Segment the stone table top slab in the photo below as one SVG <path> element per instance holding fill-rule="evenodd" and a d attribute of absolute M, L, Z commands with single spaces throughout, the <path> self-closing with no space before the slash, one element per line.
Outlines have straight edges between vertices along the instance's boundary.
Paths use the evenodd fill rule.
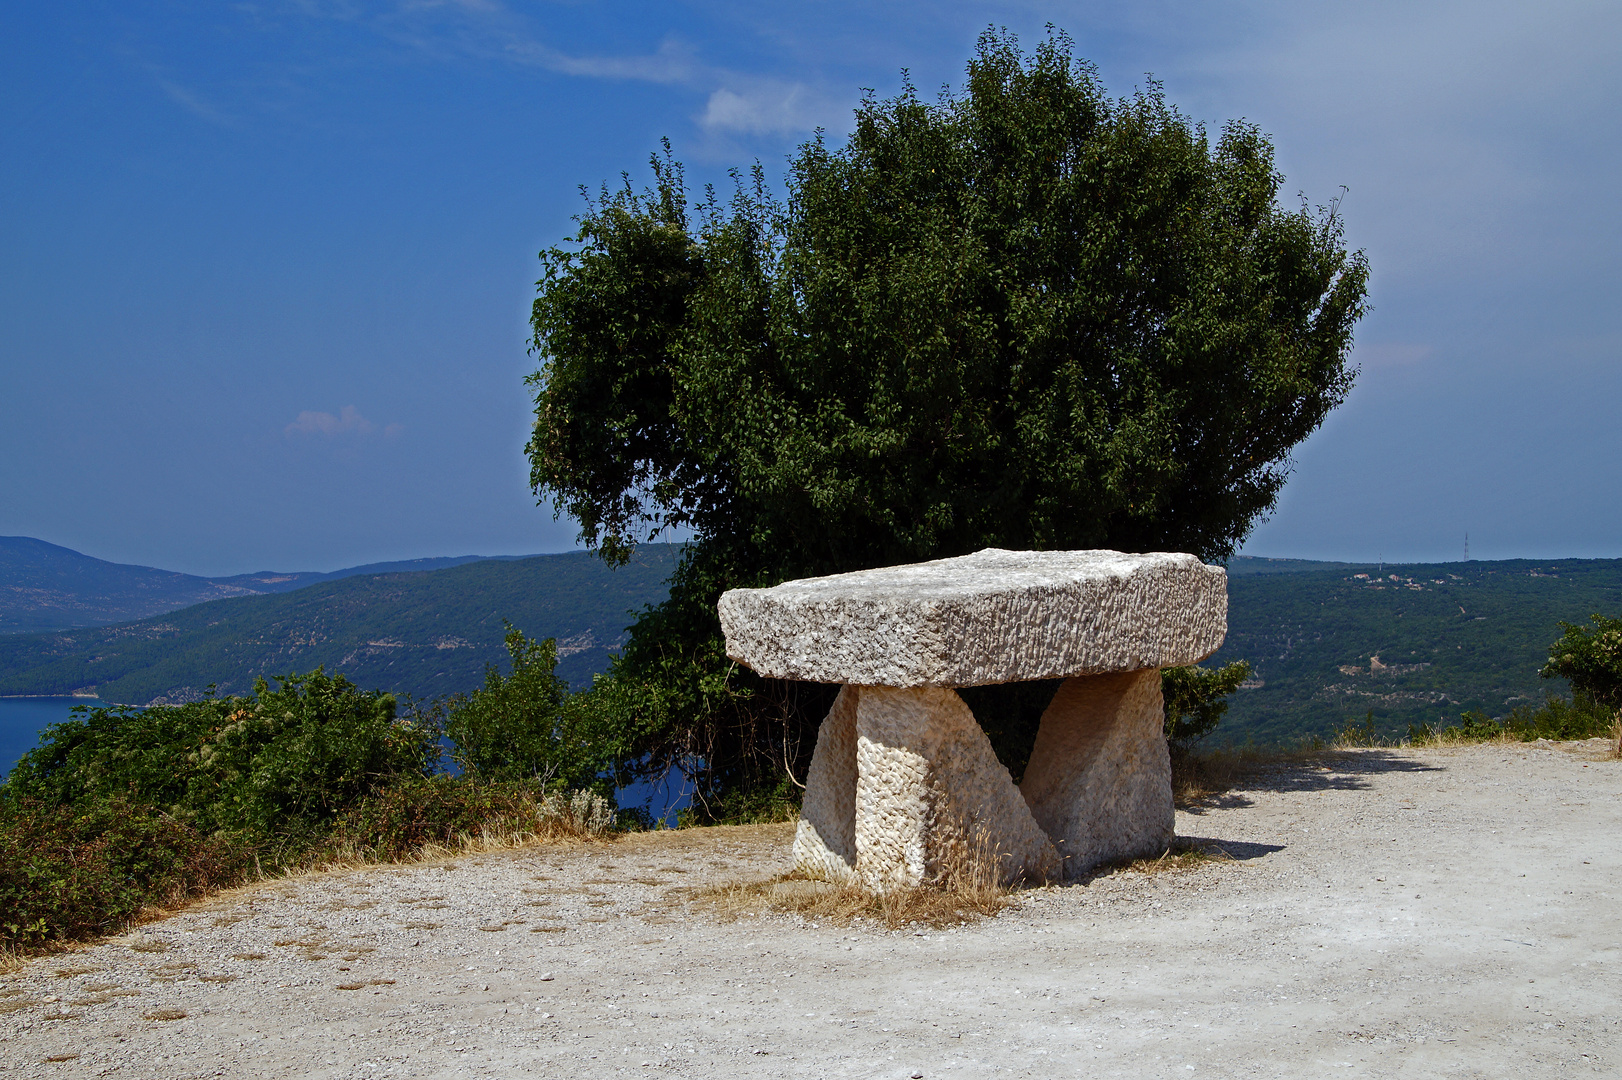
<path fill-rule="evenodd" d="M 1105 550 L 1033 552 L 987 549 L 966 556 L 787 582 L 769 589 L 735 589 L 721 596 L 719 613 L 729 656 L 767 677 L 858 685 L 959 687 L 1177 666 L 1203 660 L 1220 646 L 1226 631 L 1226 571 L 1180 553 L 1129 554 Z"/>

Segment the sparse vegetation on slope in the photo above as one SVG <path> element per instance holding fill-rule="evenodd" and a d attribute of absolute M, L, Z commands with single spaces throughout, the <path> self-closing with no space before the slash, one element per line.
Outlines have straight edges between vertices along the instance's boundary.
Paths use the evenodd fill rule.
<path fill-rule="evenodd" d="M 1330 740 L 1350 722 L 1370 715 L 1382 739 L 1405 738 L 1411 727 L 1441 729 L 1460 724 L 1466 712 L 1503 719 L 1518 709 L 1539 709 L 1547 696 L 1565 691 L 1560 682 L 1541 678 L 1559 622 L 1584 623 L 1593 612 L 1622 610 L 1622 560 L 1510 561 L 1347 567 L 1267 574 L 1242 573 L 1230 576 L 1229 631 L 1224 647 L 1207 663 L 1248 660 L 1254 673 L 1233 698 L 1217 740 L 1288 745 L 1304 739 Z"/>
<path fill-rule="evenodd" d="M 0 695 L 63 695 L 92 689 L 105 700 L 141 704 L 194 702 L 213 683 L 221 695 L 248 693 L 256 679 L 321 666 L 356 683 L 421 700 L 471 690 L 479 684 L 487 663 L 503 661 L 506 619 L 558 644 L 560 676 L 579 686 L 603 669 L 635 612 L 663 599 L 677 549 L 670 545 L 646 545 L 631 563 L 616 570 L 583 552 L 507 561 L 484 560 L 435 571 L 351 577 L 282 594 L 215 601 L 130 624 L 62 633 L 0 636 Z"/>

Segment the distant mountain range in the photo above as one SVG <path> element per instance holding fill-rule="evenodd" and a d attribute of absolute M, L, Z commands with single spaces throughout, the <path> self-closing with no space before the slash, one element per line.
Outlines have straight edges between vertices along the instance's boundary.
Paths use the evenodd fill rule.
<path fill-rule="evenodd" d="M 663 600 L 680 548 L 674 545 L 643 545 L 628 566 L 612 570 L 593 554 L 577 552 L 512 559 L 480 559 L 437 570 L 351 575 L 272 594 L 215 599 L 142 620 L 101 627 L 0 637 L 0 696 L 93 694 L 110 701 L 138 704 L 176 703 L 201 696 L 212 683 L 222 695 L 246 693 L 257 678 L 324 667 L 363 686 L 426 698 L 477 687 L 488 662 L 504 666 L 504 619 L 536 638 L 556 638 L 560 657 L 558 673 L 578 687 L 602 670 L 638 611 Z"/>
<path fill-rule="evenodd" d="M 0 634 L 86 628 L 136 620 L 212 600 L 287 592 L 317 583 L 361 575 L 438 570 L 484 559 L 513 560 L 526 556 L 460 556 L 368 564 L 326 573 L 264 571 L 212 579 L 142 566 L 112 563 L 30 537 L 0 537 Z"/>
<path fill-rule="evenodd" d="M 140 704 L 187 701 L 214 683 L 220 693 L 246 693 L 254 679 L 324 666 L 366 687 L 427 698 L 474 688 L 489 662 L 504 668 L 503 619 L 534 637 L 558 640 L 560 673 L 578 688 L 603 669 L 638 611 L 663 599 L 680 550 L 673 545 L 643 545 L 630 565 L 613 571 L 588 552 L 509 558 L 426 559 L 319 574 L 261 574 L 209 579 L 102 562 L 36 540 L 0 539 L 0 591 L 10 590 L 6 614 L 14 623 L 72 613 L 85 623 L 104 622 L 116 611 L 159 610 L 149 617 L 53 632 L 0 634 L 0 696 L 94 693 L 108 700 Z M 1448 724 L 1470 709 L 1496 716 L 1570 688 L 1536 676 L 1562 621 L 1584 622 L 1591 613 L 1622 615 L 1622 560 L 1503 561 L 1385 566 L 1239 557 L 1229 561 L 1229 635 L 1209 665 L 1245 658 L 1255 677 L 1232 701 L 1220 738 L 1267 743 L 1333 733 L 1371 710 L 1381 731 L 1400 734 L 1414 723 Z"/>

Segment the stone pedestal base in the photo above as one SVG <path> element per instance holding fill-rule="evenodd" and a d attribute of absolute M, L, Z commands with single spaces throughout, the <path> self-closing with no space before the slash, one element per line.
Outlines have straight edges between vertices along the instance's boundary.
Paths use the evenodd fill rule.
<path fill-rule="evenodd" d="M 1066 679 L 1044 715 L 1020 789 L 1035 819 L 1054 842 L 1064 862 L 1064 877 L 1072 880 L 1098 864 L 1120 859 L 1158 856 L 1166 850 L 1175 834 L 1168 748 L 1163 734 L 1163 703 L 1158 669 L 1145 670 Z"/>
<path fill-rule="evenodd" d="M 976 858 L 995 859 L 995 875 L 1004 881 L 1053 876 L 1059 869 L 1057 852 L 1031 814 L 968 707 L 952 689 L 845 686 L 823 724 L 812 764 L 794 850 L 796 869 L 811 876 L 842 882 L 854 879 L 873 890 L 912 886 L 967 871 Z"/>
<path fill-rule="evenodd" d="M 1022 785 L 1016 789 L 965 702 L 952 689 L 844 686 L 820 728 L 794 844 L 794 869 L 810 877 L 838 883 L 856 881 L 873 890 L 922 884 L 962 870 L 976 856 L 994 855 L 1002 882 L 1044 877 L 1074 879 L 1102 862 L 1162 854 L 1173 840 L 1174 816 L 1158 669 L 1066 679 L 1044 715 Z"/>
<path fill-rule="evenodd" d="M 811 878 L 843 884 L 856 878 L 855 810 L 857 787 L 857 765 L 856 736 L 858 687 L 847 685 L 842 688 L 820 727 L 812 762 L 809 770 L 793 848 L 794 870 Z"/>

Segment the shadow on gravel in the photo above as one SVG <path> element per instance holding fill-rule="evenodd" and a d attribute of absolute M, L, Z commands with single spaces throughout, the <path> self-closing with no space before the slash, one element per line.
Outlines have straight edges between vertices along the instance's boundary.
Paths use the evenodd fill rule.
<path fill-rule="evenodd" d="M 1383 773 L 1443 771 L 1445 767 L 1416 760 L 1405 753 L 1379 748 L 1324 751 L 1308 754 L 1281 754 L 1277 757 L 1214 759 L 1221 767 L 1204 766 L 1200 779 L 1202 790 L 1179 799 L 1179 809 L 1196 816 L 1213 809 L 1243 809 L 1255 804 L 1250 795 L 1257 792 L 1287 793 L 1364 790 L 1371 785 L 1370 777 Z"/>
<path fill-rule="evenodd" d="M 1148 857 L 1107 862 L 1093 867 L 1067 883 L 1067 887 L 1088 887 L 1094 882 L 1123 871 L 1154 874 L 1163 871 L 1183 871 L 1216 861 L 1244 862 L 1261 858 L 1285 848 L 1282 844 L 1257 843 L 1184 835 L 1178 835 L 1165 853 L 1158 858 Z"/>
<path fill-rule="evenodd" d="M 1194 836 L 1178 836 L 1178 843 L 1208 854 L 1226 858 L 1235 861 L 1247 861 L 1259 858 L 1285 849 L 1285 845 L 1236 841 Z"/>

